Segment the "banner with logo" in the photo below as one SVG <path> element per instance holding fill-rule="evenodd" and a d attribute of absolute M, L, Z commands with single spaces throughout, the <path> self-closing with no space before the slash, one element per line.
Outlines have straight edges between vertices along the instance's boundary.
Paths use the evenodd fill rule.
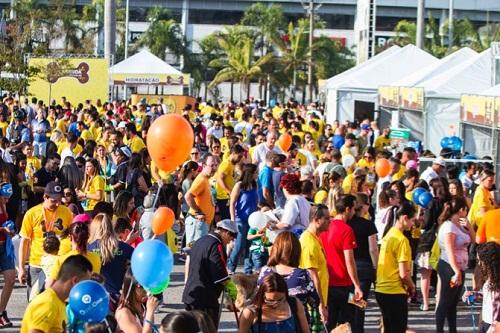
<path fill-rule="evenodd" d="M 114 85 L 121 85 L 126 84 L 127 86 L 150 85 L 185 85 L 189 84 L 190 75 L 188 74 L 176 75 L 178 74 L 146 74 L 148 73 L 140 74 L 111 74 Z"/>
<path fill-rule="evenodd" d="M 495 97 L 490 96 L 472 95 L 462 95 L 461 100 L 461 120 L 465 122 L 473 123 L 486 126 L 492 126 L 495 122 L 495 111 L 496 107 L 495 102 Z"/>
<path fill-rule="evenodd" d="M 378 89 L 378 93 L 379 105 L 385 107 L 391 108 L 395 108 L 395 109 L 399 107 L 399 87 L 391 86 L 380 86 Z"/>
<path fill-rule="evenodd" d="M 108 71 L 108 62 L 103 58 L 29 58 L 29 66 L 35 68 L 37 73 L 33 74 L 29 79 L 29 86 L 28 90 L 29 94 L 49 104 L 51 100 L 60 101 L 62 97 L 66 97 L 73 105 L 86 102 L 85 100 L 90 99 L 94 102 L 98 99 L 104 102 L 108 99 L 109 90 Z"/>
<path fill-rule="evenodd" d="M 399 87 L 399 107 L 407 110 L 418 111 L 423 112 L 425 108 L 424 101 L 425 91 L 424 93 L 424 88 L 416 87 Z"/>

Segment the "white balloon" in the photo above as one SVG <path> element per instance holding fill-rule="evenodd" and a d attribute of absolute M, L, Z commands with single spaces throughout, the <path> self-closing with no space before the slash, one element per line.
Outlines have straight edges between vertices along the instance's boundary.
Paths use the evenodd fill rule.
<path fill-rule="evenodd" d="M 248 222 L 250 227 L 254 229 L 259 229 L 259 230 L 265 227 L 268 221 L 268 217 L 263 213 L 259 211 L 256 211 L 249 216 Z"/>
<path fill-rule="evenodd" d="M 343 157 L 342 160 L 343 167 L 346 168 L 346 169 L 351 167 L 355 162 L 355 158 L 351 155 L 347 155 Z"/>

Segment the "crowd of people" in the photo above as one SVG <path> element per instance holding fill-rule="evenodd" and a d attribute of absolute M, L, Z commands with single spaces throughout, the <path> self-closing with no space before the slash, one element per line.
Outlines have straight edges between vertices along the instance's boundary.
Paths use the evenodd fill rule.
<path fill-rule="evenodd" d="M 8 316 L 9 300 L 16 281 L 27 286 L 28 305 L 22 320 L 21 332 L 217 332 L 221 314 L 221 293 L 238 304 L 238 332 L 325 332 L 347 324 L 357 333 L 365 331 L 365 310 L 371 293 L 382 313 L 381 326 L 386 333 L 405 333 L 408 328 L 408 308 L 410 303 L 435 316 L 436 332 L 457 332 L 457 307 L 460 301 L 481 303 L 481 332 L 500 332 L 500 212 L 496 196 L 494 164 L 484 157 L 481 162 L 470 160 L 464 164 L 450 162 L 447 148 L 440 152 L 420 151 L 390 139 L 390 128 L 379 128 L 376 121 L 362 119 L 347 123 L 326 123 L 323 109 L 315 104 L 301 105 L 294 101 L 270 106 L 252 99 L 239 104 L 202 102 L 184 107 L 182 115 L 192 126 L 194 141 L 188 159 L 173 172 L 164 172 L 151 160 L 146 145 L 148 130 L 155 119 L 166 113 L 167 107 L 161 104 L 90 101 L 75 105 L 64 98 L 46 105 L 44 101 L 21 99 L 6 94 L 0 102 L 1 157 L 0 210 L 0 269 L 3 279 L 0 301 L 0 329 L 13 326 Z M 155 326 L 155 310 L 164 301 L 161 295 L 151 295 L 136 280 L 129 265 L 134 249 L 144 240 L 157 239 L 165 243 L 185 266 L 185 283 L 182 298 L 186 311 L 170 313 Z M 87 278 L 100 282 L 110 295 L 109 314 L 102 323 L 79 324 L 65 303 L 73 286 Z M 167 206 L 174 212 L 176 223 L 163 236 L 152 233 L 153 216 L 159 206 Z M 239 274 L 258 278 L 248 286 L 237 285 L 233 278 Z M 377 173 L 376 162 L 382 159 L 389 160 L 390 170 L 383 176 Z M 424 204 L 415 199 L 415 191 L 428 191 L 431 197 Z M 238 299 L 243 288 L 255 289 L 244 299 Z M 418 160 L 422 155 L 432 160 L 428 166 Z M 466 273 L 473 279 L 467 286 Z"/>

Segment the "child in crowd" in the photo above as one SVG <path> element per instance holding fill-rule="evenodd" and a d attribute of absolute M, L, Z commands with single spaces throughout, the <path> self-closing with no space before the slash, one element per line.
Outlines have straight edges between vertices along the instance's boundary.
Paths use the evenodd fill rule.
<path fill-rule="evenodd" d="M 254 273 L 258 273 L 263 266 L 266 265 L 269 255 L 267 248 L 272 245 L 266 235 L 267 225 L 262 228 L 254 228 L 250 226 L 247 236 L 247 240 L 252 241 L 249 248 L 250 254 L 250 265 Z M 263 213 L 270 210 L 269 206 L 264 206 L 260 208 L 260 212 Z"/>
<path fill-rule="evenodd" d="M 49 234 L 44 238 L 43 246 L 44 254 L 41 259 L 41 267 L 43 272 L 46 277 L 50 275 L 55 262 L 58 257 L 58 253 L 60 248 L 60 241 L 58 237 L 54 234 Z M 30 298 L 31 300 L 40 292 L 44 290 L 43 284 L 45 283 L 44 279 L 38 279 L 35 283 L 34 287 L 31 289 Z"/>
<path fill-rule="evenodd" d="M 134 248 L 136 248 L 143 240 L 136 229 L 135 224 L 131 226 L 128 220 L 124 218 L 117 218 L 114 229 L 116 233 L 121 241 L 125 242 Z"/>

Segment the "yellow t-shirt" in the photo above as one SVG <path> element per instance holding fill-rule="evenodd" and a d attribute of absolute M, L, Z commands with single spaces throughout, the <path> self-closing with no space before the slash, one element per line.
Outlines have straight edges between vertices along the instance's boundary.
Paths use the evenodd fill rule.
<path fill-rule="evenodd" d="M 33 167 L 35 171 L 35 172 L 41 169 L 41 163 L 40 159 L 34 156 L 32 157 L 27 157 L 27 166 L 26 170 L 30 177 L 34 176 L 33 175 L 31 171 L 31 167 Z"/>
<path fill-rule="evenodd" d="M 223 160 L 219 166 L 217 172 L 217 176 L 224 173 L 224 183 L 231 189 L 233 188 L 235 183 L 234 174 L 234 165 L 228 160 Z M 216 181 L 216 198 L 220 200 L 229 199 L 231 193 L 227 193 Z"/>
<path fill-rule="evenodd" d="M 53 333 L 66 332 L 67 317 L 66 314 L 66 305 L 64 301 L 60 299 L 52 288 L 49 288 L 37 296 L 29 303 L 22 320 L 21 333 L 28 333 L 32 330 L 36 330 L 48 333 Z"/>
<path fill-rule="evenodd" d="M 392 180 L 395 181 L 399 180 L 403 178 L 406 172 L 406 167 L 402 165 L 400 165 L 399 171 L 392 176 Z"/>
<path fill-rule="evenodd" d="M 298 152 L 295 158 L 296 162 L 297 160 L 297 165 L 301 167 L 307 165 L 307 158 L 302 152 Z"/>
<path fill-rule="evenodd" d="M 468 216 L 469 222 L 470 220 L 471 225 L 476 227 L 480 225 L 482 221 L 484 215 L 480 215 L 479 210 L 484 207 L 488 211 L 495 208 L 490 192 L 482 186 L 480 186 L 476 189 L 470 210 Z"/>
<path fill-rule="evenodd" d="M 317 204 L 325 204 L 326 200 L 327 202 L 328 192 L 325 190 L 321 190 L 317 192 L 314 197 L 314 203 Z"/>
<path fill-rule="evenodd" d="M 157 171 L 158 174 L 162 180 L 163 181 L 168 184 L 172 184 L 173 182 L 172 174 L 168 172 L 166 172 L 158 168 Z M 155 169 L 156 167 L 156 165 L 154 161 L 151 161 L 150 171 L 151 169 L 151 171 Z M 151 178 L 154 183 L 156 183 L 156 179 L 155 178 Z"/>
<path fill-rule="evenodd" d="M 196 204 L 201 210 L 205 215 L 205 222 L 210 225 L 215 215 L 215 207 L 213 206 L 209 181 L 207 177 L 200 173 L 194 180 L 191 185 L 190 189 L 187 191 L 194 196 L 194 200 Z M 196 212 L 192 209 L 188 212 L 192 215 L 196 215 Z"/>
<path fill-rule="evenodd" d="M 324 250 L 320 241 L 316 236 L 307 230 L 302 233 L 300 238 L 301 250 L 301 254 L 299 267 L 305 269 L 313 268 L 317 270 L 321 288 L 321 297 L 323 304 L 327 304 L 329 275 Z"/>
<path fill-rule="evenodd" d="M 94 194 L 98 191 L 102 191 L 104 194 L 105 187 L 106 185 L 105 180 L 102 176 L 98 175 L 94 176 L 86 188 L 85 191 L 86 194 Z M 95 206 L 98 202 L 97 200 L 89 199 L 88 198 L 87 203 L 86 210 L 91 211 L 93 210 Z"/>
<path fill-rule="evenodd" d="M 92 265 L 92 272 L 100 273 L 101 269 L 101 260 L 100 255 L 95 252 L 91 252 L 89 251 L 84 254 L 78 252 L 78 250 L 71 250 L 64 255 L 58 256 L 55 261 L 52 268 L 50 275 L 51 279 L 55 280 L 57 279 L 62 265 L 67 258 L 71 256 L 80 254 L 89 260 Z"/>
<path fill-rule="evenodd" d="M 71 210 L 65 206 L 61 205 L 56 209 L 55 214 L 49 214 L 51 213 L 44 214 L 43 204 L 40 204 L 28 210 L 24 216 L 22 223 L 20 234 L 21 237 L 31 240 L 29 262 L 30 265 L 36 267 L 40 267 L 41 258 L 44 254 L 43 247 L 43 235 L 42 224 L 45 219 L 45 215 L 51 219 L 53 215 L 54 221 L 60 218 L 62 221 L 63 229 L 65 229 L 71 224 L 73 217 Z M 49 231 L 54 231 L 56 235 L 60 236 L 63 231 L 53 227 L 52 230 L 46 230 Z"/>
<path fill-rule="evenodd" d="M 64 118 L 60 118 L 62 119 L 57 120 L 56 124 L 56 128 L 60 130 L 62 133 L 66 133 L 68 128 L 68 123 Z"/>
<path fill-rule="evenodd" d="M 378 136 L 374 143 L 374 147 L 376 150 L 377 151 L 383 151 L 385 146 L 390 146 L 391 142 L 391 138 L 387 138 L 383 135 L 379 135 L 381 136 Z"/>
<path fill-rule="evenodd" d="M 76 144 L 72 151 L 74 156 L 78 156 L 83 151 L 83 147 L 79 144 Z M 58 154 L 61 154 L 63 150 L 69 146 L 68 142 L 66 141 L 65 141 L 58 146 Z"/>
<path fill-rule="evenodd" d="M 381 245 L 377 270 L 376 287 L 375 291 L 380 293 L 391 294 L 405 294 L 406 292 L 399 274 L 399 263 L 403 262 L 407 262 L 409 267 L 411 267 L 411 250 L 408 239 L 404 235 L 399 229 L 392 227 L 383 239 Z"/>
<path fill-rule="evenodd" d="M 1 132 L 3 137 L 5 137 L 7 133 L 7 128 L 9 124 L 8 122 L 0 122 L 0 126 Z"/>
<path fill-rule="evenodd" d="M 142 149 L 146 147 L 145 143 L 144 142 L 140 137 L 136 136 L 127 142 L 133 154 L 134 153 L 139 153 Z"/>
<path fill-rule="evenodd" d="M 346 177 L 343 181 L 342 186 L 343 191 L 347 194 L 351 193 L 352 184 L 354 180 L 354 176 L 353 173 L 346 175 Z"/>
<path fill-rule="evenodd" d="M 85 142 L 93 140 L 94 142 L 95 140 L 95 138 L 90 130 L 86 129 L 85 130 L 84 129 L 80 135 L 80 139 L 81 137 Z"/>

